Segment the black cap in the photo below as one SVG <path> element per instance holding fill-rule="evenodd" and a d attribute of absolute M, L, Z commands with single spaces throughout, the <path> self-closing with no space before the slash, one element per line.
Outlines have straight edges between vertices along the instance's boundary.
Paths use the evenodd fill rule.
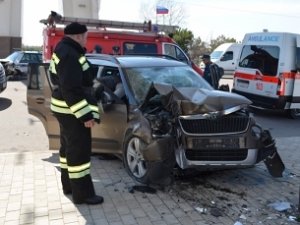
<path fill-rule="evenodd" d="M 205 55 L 202 55 L 201 59 L 210 59 L 210 55 L 207 54 L 203 54 Z"/>
<path fill-rule="evenodd" d="M 69 35 L 78 34 L 82 34 L 86 32 L 87 32 L 87 28 L 86 25 L 79 24 L 78 22 L 73 22 L 71 23 L 65 27 L 64 32 L 64 34 Z"/>

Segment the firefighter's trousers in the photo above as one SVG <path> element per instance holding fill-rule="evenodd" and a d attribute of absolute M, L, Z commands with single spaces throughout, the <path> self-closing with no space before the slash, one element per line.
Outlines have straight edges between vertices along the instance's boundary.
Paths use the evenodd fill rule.
<path fill-rule="evenodd" d="M 95 192 L 90 173 L 91 140 L 91 129 L 85 127 L 83 123 L 74 116 L 73 115 L 55 114 L 56 117 L 59 123 L 60 127 L 60 143 L 61 141 L 60 154 L 61 180 L 64 193 L 72 193 L 74 203 L 79 203 L 83 201 L 87 198 L 94 196 Z"/>

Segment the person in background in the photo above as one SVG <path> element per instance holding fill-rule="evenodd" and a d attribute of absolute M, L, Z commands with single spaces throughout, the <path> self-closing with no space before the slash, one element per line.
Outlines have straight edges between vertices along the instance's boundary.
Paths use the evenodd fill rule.
<path fill-rule="evenodd" d="M 60 138 L 61 146 L 59 152 L 60 156 L 61 178 L 62 186 L 64 194 L 72 194 L 74 204 L 99 204 L 103 202 L 103 197 L 96 195 L 90 173 L 91 139 L 91 129 L 96 123 L 100 123 L 100 115 L 96 100 L 92 95 L 91 89 L 93 84 L 93 77 L 90 64 L 85 56 L 85 47 L 87 39 L 87 26 L 74 22 L 65 27 L 64 32 L 65 35 L 57 45 L 52 56 L 49 69 L 51 80 L 57 87 L 52 94 L 50 107 L 58 121 L 60 126 Z"/>
<path fill-rule="evenodd" d="M 223 74 L 222 75 L 221 70 L 218 65 L 212 62 L 210 58 L 210 55 L 206 55 L 206 54 L 201 57 L 201 58 L 203 62 L 205 65 L 204 74 L 203 72 L 203 77 L 214 89 L 218 89 L 219 85 L 219 81 Z"/>
<path fill-rule="evenodd" d="M 101 54 L 102 53 L 102 49 L 101 46 L 96 44 L 94 47 L 94 48 L 92 52 L 92 53 Z"/>

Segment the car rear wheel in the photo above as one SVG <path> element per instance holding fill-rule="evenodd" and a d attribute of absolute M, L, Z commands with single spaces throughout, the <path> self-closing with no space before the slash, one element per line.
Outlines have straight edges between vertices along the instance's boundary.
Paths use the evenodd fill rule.
<path fill-rule="evenodd" d="M 295 109 L 297 108 L 293 109 L 290 109 L 289 112 L 291 118 L 295 119 L 299 119 L 300 117 L 300 109 Z"/>
<path fill-rule="evenodd" d="M 124 161 L 125 167 L 130 176 L 132 177 L 139 182 L 144 183 L 148 183 L 149 179 L 148 178 L 148 164 L 145 160 L 142 154 L 142 150 L 145 146 L 146 144 L 138 137 L 131 135 L 127 138 L 125 145 L 124 154 Z"/>

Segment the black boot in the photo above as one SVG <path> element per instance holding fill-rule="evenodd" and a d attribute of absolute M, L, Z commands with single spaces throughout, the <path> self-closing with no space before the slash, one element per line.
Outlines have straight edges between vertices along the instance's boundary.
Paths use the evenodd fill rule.
<path fill-rule="evenodd" d="M 104 200 L 102 196 L 94 195 L 94 196 L 87 198 L 81 201 L 74 201 L 75 204 L 81 204 L 85 203 L 91 205 L 99 204 L 103 203 Z"/>

